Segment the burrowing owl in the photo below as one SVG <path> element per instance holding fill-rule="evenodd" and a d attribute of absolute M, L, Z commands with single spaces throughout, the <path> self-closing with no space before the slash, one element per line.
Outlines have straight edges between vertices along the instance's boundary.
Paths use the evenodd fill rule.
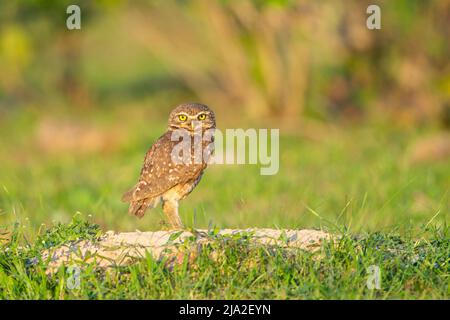
<path fill-rule="evenodd" d="M 195 103 L 186 103 L 178 106 L 169 114 L 168 129 L 147 152 L 141 172 L 139 182 L 130 190 L 123 195 L 122 201 L 130 203 L 129 214 L 142 217 L 147 209 L 156 207 L 160 201 L 170 224 L 174 228 L 183 228 L 178 212 L 178 202 L 189 194 L 199 182 L 207 165 L 208 157 L 212 151 L 206 153 L 212 144 L 212 139 L 196 138 L 199 134 L 213 131 L 216 125 L 214 112 L 206 105 Z M 174 157 L 174 147 L 182 141 L 179 134 L 174 139 L 174 133 L 184 132 L 190 143 L 189 153 L 187 162 L 184 154 L 182 162 L 180 157 Z M 204 157 L 194 159 L 194 151 L 196 143 Z"/>

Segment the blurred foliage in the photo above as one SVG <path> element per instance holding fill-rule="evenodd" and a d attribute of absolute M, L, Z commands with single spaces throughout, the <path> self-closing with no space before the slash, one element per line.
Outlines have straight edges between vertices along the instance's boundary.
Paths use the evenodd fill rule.
<path fill-rule="evenodd" d="M 368 0 L 304 1 L 171 0 L 157 1 L 136 0 L 70 1 L 23 0 L 0 2 L 0 225 L 27 218 L 33 227 L 53 221 L 68 222 L 75 211 L 91 214 L 103 228 L 130 230 L 158 229 L 161 210 L 155 210 L 143 220 L 128 217 L 126 204 L 120 202 L 120 194 L 136 182 L 145 151 L 165 129 L 168 109 L 184 101 L 202 101 L 216 110 L 219 127 L 280 127 L 280 172 L 274 176 L 260 176 L 258 166 L 211 166 L 197 189 L 181 207 L 182 219 L 190 226 L 246 227 L 250 226 L 298 228 L 322 227 L 327 220 L 346 226 L 352 231 L 379 229 L 397 224 L 406 231 L 422 223 L 448 224 L 450 132 L 438 132 L 442 123 L 450 128 L 450 66 L 449 62 L 450 1 L 391 0 L 370 2 L 380 4 L 382 29 L 371 31 L 366 28 Z M 75 2 L 82 8 L 81 30 L 66 29 L 66 7 Z M 353 126 L 338 125 L 350 120 Z"/>
<path fill-rule="evenodd" d="M 171 106 L 183 100 L 200 100 L 219 110 L 231 110 L 236 114 L 256 119 L 277 118 L 296 123 L 303 117 L 327 120 L 346 119 L 359 121 L 366 118 L 390 119 L 399 124 L 413 125 L 445 121 L 450 97 L 450 46 L 450 0 L 422 1 L 418 0 L 372 1 L 290 1 L 286 0 L 218 1 L 194 0 L 145 1 L 107 0 L 100 1 L 32 0 L 28 1 L 1 1 L 0 9 L 0 109 L 11 109 L 26 105 L 34 105 L 45 111 L 48 106 L 64 104 L 70 107 L 87 109 L 125 102 L 141 101 L 145 98 L 163 97 L 164 105 Z M 78 4 L 82 11 L 82 29 L 70 31 L 65 27 L 66 9 L 69 4 Z M 382 30 L 367 30 L 366 25 L 366 9 L 369 4 L 378 4 L 381 8 Z"/>

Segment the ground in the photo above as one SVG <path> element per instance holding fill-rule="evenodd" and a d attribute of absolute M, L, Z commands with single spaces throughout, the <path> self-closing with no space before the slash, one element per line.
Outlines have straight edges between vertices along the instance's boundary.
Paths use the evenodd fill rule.
<path fill-rule="evenodd" d="M 450 295 L 450 247 L 448 183 L 450 168 L 447 162 L 434 159 L 420 163 L 412 162 L 409 156 L 419 138 L 436 134 L 434 129 L 400 130 L 375 124 L 335 128 L 327 126 L 313 134 L 300 130 L 281 131 L 279 174 L 272 176 L 260 176 L 258 166 L 217 166 L 208 168 L 203 179 L 190 196 L 181 203 L 181 217 L 187 227 L 204 229 L 261 227 L 297 229 L 319 229 L 342 235 L 338 245 L 324 245 L 318 253 L 272 251 L 247 246 L 245 239 L 216 243 L 210 250 L 222 249 L 224 253 L 223 260 L 211 261 L 206 253 L 198 257 L 194 265 L 182 264 L 172 269 L 148 256 L 137 264 L 106 273 L 95 269 L 95 265 L 84 265 L 80 274 L 80 286 L 76 289 L 69 289 L 73 270 L 62 269 L 51 278 L 45 274 L 45 262 L 31 263 L 41 250 L 79 239 L 95 238 L 105 231 L 159 230 L 163 216 L 160 209 L 150 212 L 141 220 L 128 216 L 126 205 L 120 202 L 120 195 L 136 181 L 146 149 L 165 130 L 165 120 L 151 118 L 151 110 L 126 112 L 122 108 L 83 118 L 76 116 L 78 122 L 67 124 L 42 117 L 38 112 L 12 113 L 1 119 L 0 135 L 9 138 L 0 140 L 0 226 L 1 248 L 0 255 L 0 299 L 101 298 L 153 298 L 160 299 L 195 298 L 278 299 L 429 298 L 448 299 Z M 379 266 L 381 274 L 380 290 L 370 290 L 367 286 L 370 266 Z M 66 143 L 74 131 L 78 145 Z"/>

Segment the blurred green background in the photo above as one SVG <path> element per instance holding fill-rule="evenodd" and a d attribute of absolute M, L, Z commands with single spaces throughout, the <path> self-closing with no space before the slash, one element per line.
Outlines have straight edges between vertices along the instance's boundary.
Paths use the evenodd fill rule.
<path fill-rule="evenodd" d="M 14 221 L 28 222 L 33 230 L 56 221 L 68 222 L 74 213 L 81 212 L 106 229 L 127 230 L 158 229 L 162 214 L 160 209 L 151 211 L 141 220 L 128 216 L 126 205 L 120 202 L 121 194 L 136 182 L 146 150 L 164 132 L 169 111 L 182 102 L 197 101 L 207 104 L 216 111 L 219 128 L 280 128 L 280 172 L 273 176 L 260 176 L 258 166 L 211 166 L 199 186 L 181 205 L 181 218 L 190 226 L 307 228 L 345 226 L 354 231 L 394 228 L 409 230 L 425 225 L 446 223 L 449 217 L 450 89 L 450 0 L 331 1 L 145 1 L 141 0 L 63 1 L 0 1 L 0 224 L 7 227 Z M 366 8 L 370 3 L 381 6 L 381 30 L 368 30 Z M 66 9 L 71 3 L 81 6 L 81 30 L 68 30 Z"/>

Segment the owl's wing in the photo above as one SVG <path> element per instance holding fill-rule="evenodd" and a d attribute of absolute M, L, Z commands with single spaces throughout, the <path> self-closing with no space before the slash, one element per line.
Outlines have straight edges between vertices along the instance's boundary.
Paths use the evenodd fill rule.
<path fill-rule="evenodd" d="M 133 194 L 135 190 L 139 184 L 139 183 L 132 188 L 123 194 L 121 200 L 123 202 L 129 202 L 133 200 Z"/>
<path fill-rule="evenodd" d="M 175 186 L 181 183 L 186 183 L 191 180 L 196 178 L 204 168 L 205 164 L 177 164 L 172 162 L 171 154 L 174 146 L 177 142 L 172 142 L 169 135 L 166 133 L 157 141 L 147 153 L 141 173 L 140 180 L 134 187 L 123 195 L 122 200 L 126 202 L 131 201 L 137 201 L 142 199 L 155 197 L 161 194 Z"/>

